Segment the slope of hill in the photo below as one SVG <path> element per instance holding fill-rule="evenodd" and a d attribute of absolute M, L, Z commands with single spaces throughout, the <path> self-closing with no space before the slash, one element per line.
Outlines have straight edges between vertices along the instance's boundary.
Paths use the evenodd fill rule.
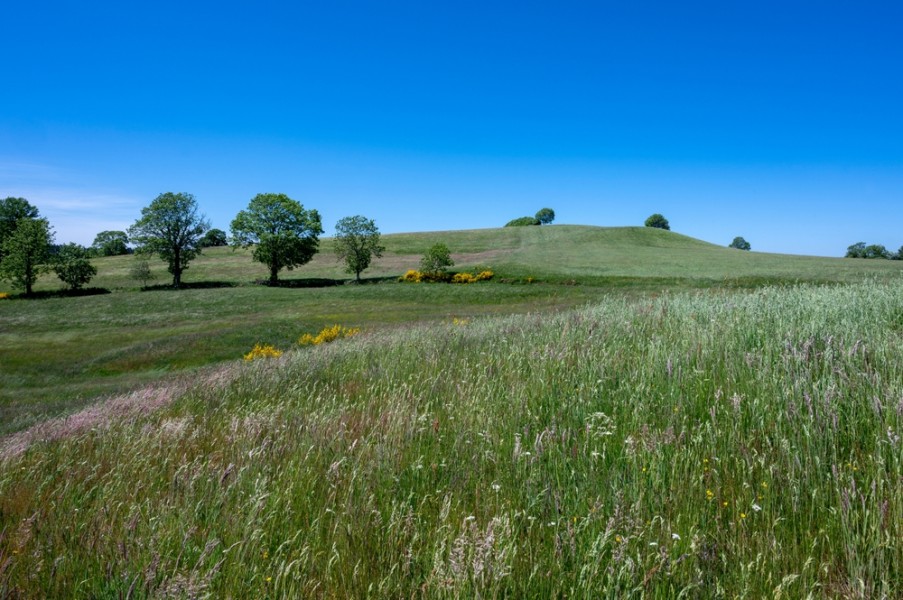
<path fill-rule="evenodd" d="M 301 335 L 335 323 L 372 330 L 428 321 L 434 322 L 485 315 L 539 311 L 547 313 L 592 302 L 611 294 L 643 294 L 667 289 L 725 287 L 755 287 L 764 283 L 843 282 L 872 278 L 899 279 L 903 262 L 835 259 L 749 253 L 720 247 L 671 232 L 646 228 L 610 228 L 559 225 L 548 226 L 384 235 L 385 256 L 363 275 L 376 285 L 336 285 L 350 280 L 334 257 L 332 239 L 323 239 L 321 251 L 309 265 L 281 274 L 287 286 L 274 288 L 252 284 L 267 275 L 265 267 L 252 261 L 249 251 L 213 247 L 192 263 L 183 278 L 188 288 L 177 292 L 165 288 L 170 279 L 161 260 L 152 261 L 158 289 L 142 292 L 129 276 L 133 256 L 97 259 L 98 275 L 91 285 L 113 291 L 105 295 L 0 301 L 0 433 L 19 430 L 41 419 L 83 406 L 101 394 L 118 393 L 171 374 L 242 356 L 258 341 L 289 349 Z M 498 274 L 494 282 L 470 286 L 396 284 L 397 275 L 418 267 L 422 253 L 436 241 L 451 247 L 459 269 L 490 268 Z M 59 290 L 60 283 L 48 275 L 36 287 L 40 290 Z M 504 285 L 504 281 L 521 284 L 535 277 L 539 285 Z"/>
<path fill-rule="evenodd" d="M 705 280 L 705 285 L 723 280 L 784 281 L 855 281 L 867 277 L 897 276 L 903 271 L 903 262 L 815 257 L 737 251 L 668 231 L 642 227 L 604 227 L 565 225 L 395 234 L 382 236 L 387 252 L 364 273 L 365 278 L 397 277 L 409 269 L 418 269 L 420 257 L 430 245 L 440 241 L 450 248 L 456 261 L 456 268 L 491 267 L 502 276 L 519 277 L 531 276 L 552 281 L 575 280 L 580 283 L 610 285 L 613 278 L 665 278 L 675 283 L 680 280 Z M 185 275 L 185 282 L 218 282 L 239 286 L 266 277 L 266 268 L 250 259 L 250 251 L 225 248 L 211 248 L 193 262 Z M 349 278 L 335 258 L 332 238 L 323 238 L 320 252 L 308 265 L 280 275 L 285 280 L 323 279 L 342 280 Z M 132 257 L 114 257 L 96 260 L 99 273 L 92 285 L 109 288 L 133 288 L 137 284 L 128 277 Z M 161 261 L 151 261 L 158 285 L 170 280 Z M 59 289 L 59 282 L 49 275 L 39 284 L 38 289 Z"/>

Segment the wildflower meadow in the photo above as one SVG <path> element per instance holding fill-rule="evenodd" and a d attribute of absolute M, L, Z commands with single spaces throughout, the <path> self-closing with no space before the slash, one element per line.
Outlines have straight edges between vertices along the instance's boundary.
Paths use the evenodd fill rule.
<path fill-rule="evenodd" d="M 695 598 L 898 598 L 903 591 L 903 281 L 769 287 L 752 291 L 682 292 L 637 298 L 613 297 L 564 313 L 466 319 L 364 332 L 332 343 L 287 350 L 278 361 L 236 360 L 164 393 L 148 390 L 146 397 L 164 398 L 154 410 L 122 410 L 64 435 L 35 435 L 0 447 L 0 597 L 474 598 L 478 597 Z"/>

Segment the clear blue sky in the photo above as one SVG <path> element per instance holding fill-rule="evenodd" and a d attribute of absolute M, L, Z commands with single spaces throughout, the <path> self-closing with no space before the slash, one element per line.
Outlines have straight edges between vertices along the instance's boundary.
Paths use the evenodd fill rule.
<path fill-rule="evenodd" d="M 558 224 L 639 225 L 652 212 L 663 212 L 677 232 L 725 245 L 742 234 L 755 250 L 839 256 L 853 242 L 881 243 L 896 251 L 903 243 L 903 7 L 900 1 L 734 2 L 470 2 L 267 2 L 88 2 L 8 2 L 2 12 L 0 122 L 0 197 L 25 196 L 50 219 L 59 240 L 89 244 L 99 230 L 127 228 L 154 197 L 165 191 L 192 192 L 214 226 L 224 229 L 257 192 L 282 192 L 321 212 L 329 236 L 337 219 L 357 213 L 375 219 L 383 233 L 493 227 L 546 206 L 556 210 Z"/>

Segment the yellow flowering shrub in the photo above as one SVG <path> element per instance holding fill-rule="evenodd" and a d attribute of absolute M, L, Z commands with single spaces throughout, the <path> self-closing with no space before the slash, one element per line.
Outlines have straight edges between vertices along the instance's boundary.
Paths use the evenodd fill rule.
<path fill-rule="evenodd" d="M 494 274 L 491 270 L 484 270 L 476 275 L 475 279 L 478 281 L 485 281 L 489 280 L 493 278 Z"/>
<path fill-rule="evenodd" d="M 337 324 L 330 327 L 325 327 L 315 336 L 308 333 L 303 334 L 298 340 L 298 344 L 303 346 L 312 345 L 318 345 L 331 342 L 337 339 L 351 337 L 360 333 L 360 328 L 348 328 Z"/>
<path fill-rule="evenodd" d="M 10 293 L 0 292 L 0 300 L 9 299 L 10 297 Z"/>
<path fill-rule="evenodd" d="M 278 358 L 284 353 L 270 344 L 264 345 L 257 343 L 254 347 L 248 354 L 244 355 L 244 361 L 252 361 L 256 359 L 273 358 Z"/>
<path fill-rule="evenodd" d="M 403 282 L 412 283 L 420 283 L 423 279 L 423 273 L 416 270 L 408 270 L 404 275 L 399 278 L 399 281 Z"/>
<path fill-rule="evenodd" d="M 462 284 L 473 283 L 477 281 L 477 280 L 472 274 L 464 272 L 460 273 L 456 273 L 452 279 L 452 283 L 464 283 Z"/>

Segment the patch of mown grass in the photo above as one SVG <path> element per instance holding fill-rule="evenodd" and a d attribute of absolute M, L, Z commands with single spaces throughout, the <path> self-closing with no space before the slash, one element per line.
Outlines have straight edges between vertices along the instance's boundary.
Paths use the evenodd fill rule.
<path fill-rule="evenodd" d="M 102 423 L 88 416 L 47 426 L 48 441 L 7 447 L 0 471 L 0 553 L 4 558 L 0 594 L 30 597 L 198 596 L 231 597 L 806 597 L 899 597 L 903 591 L 903 440 L 903 338 L 889 327 L 903 311 L 903 282 L 663 294 L 653 298 L 608 297 L 580 310 L 464 320 L 437 319 L 412 327 L 372 330 L 331 344 L 291 350 L 279 358 L 234 364 L 200 380 L 134 398 L 161 406 L 147 415 L 126 404 L 112 405 Z M 440 286 L 406 286 L 430 294 Z M 533 291 L 540 285 L 505 288 Z"/>

